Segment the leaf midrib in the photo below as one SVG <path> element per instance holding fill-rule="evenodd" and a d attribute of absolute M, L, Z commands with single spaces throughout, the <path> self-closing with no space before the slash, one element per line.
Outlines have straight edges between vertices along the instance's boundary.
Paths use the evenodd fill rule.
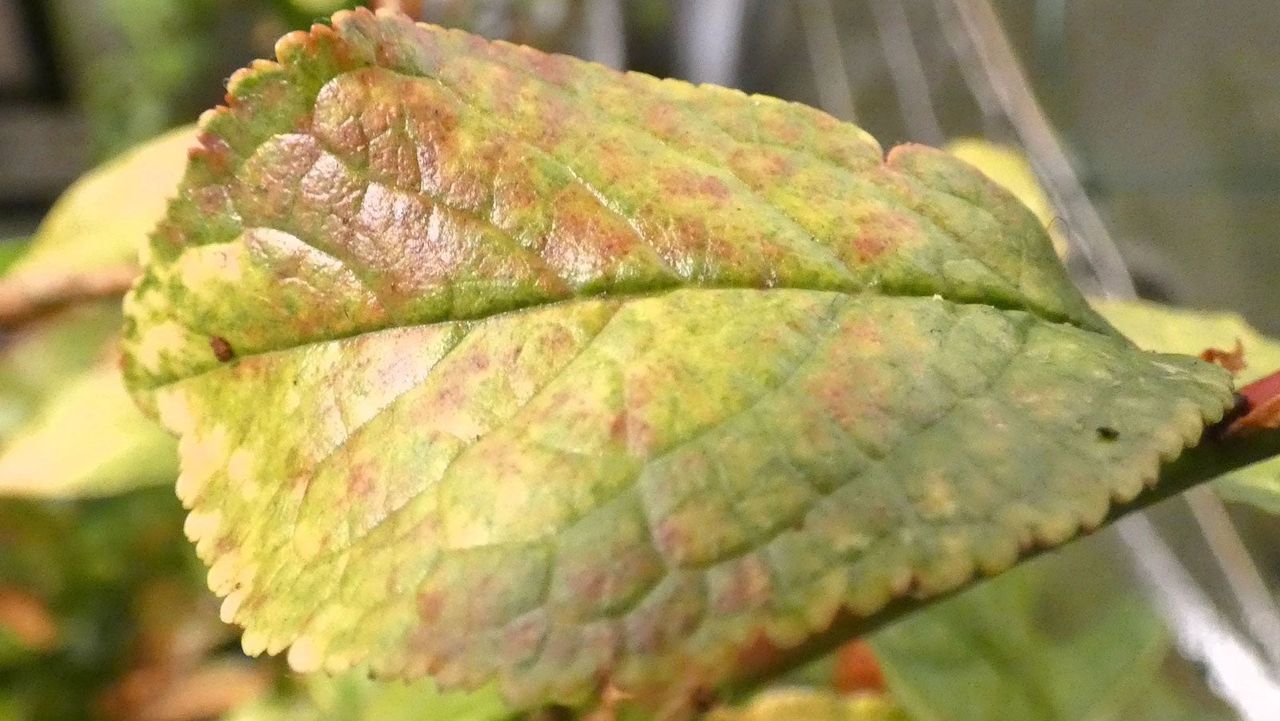
<path fill-rule="evenodd" d="M 153 383 L 139 383 L 137 387 L 145 391 L 154 391 L 185 380 L 196 378 L 232 365 L 243 359 L 287 352 L 325 343 L 338 342 L 399 328 L 420 328 L 448 324 L 471 325 L 510 315 L 543 311 L 556 307 L 588 302 L 613 301 L 624 303 L 669 295 L 679 292 L 711 292 L 744 291 L 760 293 L 785 292 L 806 292 L 842 295 L 850 298 L 867 297 L 891 300 L 932 299 L 959 307 L 985 307 L 1004 312 L 1025 314 L 1047 324 L 1069 326 L 1079 331 L 1099 335 L 1106 335 L 1097 330 L 1083 326 L 1063 315 L 1056 317 L 1034 312 L 1023 307 L 995 302 L 957 300 L 932 292 L 885 292 L 883 287 L 852 290 L 801 285 L 776 286 L 771 288 L 756 288 L 734 285 L 681 285 L 645 291 L 615 292 L 576 296 L 464 317 L 409 323 L 394 323 L 361 329 L 355 332 L 329 335 L 286 346 L 266 348 L 244 352 L 237 350 L 236 357 L 225 363 L 214 362 L 195 372 L 181 376 L 163 377 Z M 209 335 L 207 331 L 183 323 L 184 327 L 199 335 Z M 1111 337 L 1123 338 L 1117 334 Z"/>

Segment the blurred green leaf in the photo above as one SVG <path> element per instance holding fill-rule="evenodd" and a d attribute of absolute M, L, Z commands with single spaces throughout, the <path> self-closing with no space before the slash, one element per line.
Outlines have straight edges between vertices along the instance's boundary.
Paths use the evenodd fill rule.
<path fill-rule="evenodd" d="M 916 721 L 1093 721 L 1120 720 L 1126 704 L 1140 691 L 1150 689 L 1169 646 L 1160 621 L 1138 595 L 1113 590 L 1124 586 L 1115 569 L 1113 547 L 1106 537 L 1094 537 L 1020 567 L 931 608 L 919 612 L 874 635 L 871 640 L 889 682 L 890 692 Z"/>
<path fill-rule="evenodd" d="M 1237 377 L 1237 385 L 1246 384 L 1280 369 L 1280 341 L 1261 334 L 1238 315 L 1231 313 L 1184 310 L 1141 301 L 1127 302 L 1096 302 L 1097 309 L 1116 327 L 1141 347 L 1148 350 L 1196 355 L 1209 348 L 1231 350 L 1238 339 L 1243 347 L 1246 366 Z M 1248 503 L 1271 513 L 1280 514 L 1280 459 L 1273 459 L 1233 473 L 1214 483 L 1215 490 L 1229 500 Z"/>
<path fill-rule="evenodd" d="M 109 351 L 119 330 L 121 319 L 118 301 L 101 301 L 74 307 L 24 326 L 0 337 L 0 444 L 11 437 L 21 425 L 30 420 L 47 397 L 64 384 L 109 356 Z"/>
<path fill-rule="evenodd" d="M 10 267 L 27 252 L 30 240 L 26 238 L 7 238 L 0 241 L 0 275 L 7 273 Z"/>
<path fill-rule="evenodd" d="M 706 721 L 908 721 L 908 716 L 887 698 L 877 695 L 864 695 L 842 696 L 826 690 L 801 688 L 767 690 L 759 694 L 743 707 L 717 710 L 708 715 Z"/>
<path fill-rule="evenodd" d="M 239 710 L 226 717 L 225 721 L 417 721 L 426 719 L 456 721 L 503 721 L 516 718 L 516 714 L 504 705 L 498 692 L 492 688 L 471 693 L 441 693 L 431 681 L 420 681 L 408 684 L 397 681 L 372 681 L 354 672 L 336 676 L 316 675 L 305 677 L 293 693 L 279 694 Z"/>

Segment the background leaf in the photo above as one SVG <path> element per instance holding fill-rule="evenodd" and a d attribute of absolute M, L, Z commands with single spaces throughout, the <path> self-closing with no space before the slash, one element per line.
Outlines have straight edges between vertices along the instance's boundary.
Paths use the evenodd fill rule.
<path fill-rule="evenodd" d="M 1138 593 L 1116 590 L 1127 588 L 1123 569 L 1111 567 L 1117 551 L 1112 538 L 1100 536 L 1055 552 L 885 628 L 870 638 L 889 681 L 890 692 L 917 721 L 993 721 L 1015 718 L 1025 721 L 1101 721 L 1127 719 L 1161 684 L 1160 673 L 1171 648 L 1161 620 Z M 1176 690 L 1166 695 L 1178 698 Z"/>
<path fill-rule="evenodd" d="M 497 690 L 491 689 L 470 693 L 442 693 L 428 680 L 409 684 L 393 681 L 379 682 L 351 673 L 333 677 L 321 674 L 305 677 L 297 690 L 267 698 L 238 710 L 226 717 L 223 721 L 416 721 L 430 719 L 453 721 L 515 721 L 518 715 L 505 707 Z"/>
<path fill-rule="evenodd" d="M 882 696 L 870 695 L 840 696 L 827 691 L 799 688 L 784 688 L 762 692 L 741 708 L 716 710 L 707 716 L 707 721 L 908 721 L 908 717 Z"/>
<path fill-rule="evenodd" d="M 103 269 L 119 265 L 135 265 L 149 233 L 163 215 L 186 164 L 186 151 L 195 144 L 195 130 L 191 125 L 168 132 L 127 152 L 84 175 L 59 198 L 34 235 L 28 249 L 10 268 L 4 282 L 34 283 L 42 277 Z"/>
<path fill-rule="evenodd" d="M 0 495 L 63 497 L 105 495 L 173 480 L 177 470 L 175 443 L 155 424 L 137 411 L 124 390 L 118 367 L 121 287 L 115 297 L 57 297 L 70 278 L 90 279 L 103 272 L 127 281 L 136 275 L 137 256 L 175 190 L 196 132 L 190 126 L 168 133 L 87 174 L 60 198 L 29 245 L 21 246 L 0 281 L 0 296 L 9 304 L 34 303 L 32 313 L 5 316 L 17 325 L 6 330 L 0 350 Z"/>

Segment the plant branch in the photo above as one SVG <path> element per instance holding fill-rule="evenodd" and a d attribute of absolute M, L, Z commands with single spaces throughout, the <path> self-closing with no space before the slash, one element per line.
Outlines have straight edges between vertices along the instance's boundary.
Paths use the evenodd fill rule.
<path fill-rule="evenodd" d="M 129 263 L 116 266 L 88 271 L 58 273 L 48 272 L 29 272 L 17 274 L 0 283 L 0 329 L 11 330 L 59 310 L 79 303 L 122 296 L 129 288 L 139 273 L 138 267 Z"/>

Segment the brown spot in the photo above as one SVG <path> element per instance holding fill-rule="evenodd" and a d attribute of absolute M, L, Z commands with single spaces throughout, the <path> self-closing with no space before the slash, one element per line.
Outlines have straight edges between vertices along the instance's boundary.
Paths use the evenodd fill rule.
<path fill-rule="evenodd" d="M 694 688 L 690 694 L 690 708 L 698 714 L 705 714 L 712 710 L 719 702 L 719 695 L 715 690 L 704 686 Z"/>
<path fill-rule="evenodd" d="M 1244 348 L 1241 340 L 1236 337 L 1233 349 L 1229 351 L 1213 348 L 1206 349 L 1200 355 L 1201 360 L 1218 365 L 1234 375 L 1248 367 L 1244 357 Z"/>
<path fill-rule="evenodd" d="M 842 693 L 849 694 L 866 691 L 882 692 L 886 690 L 885 677 L 872 647 L 866 642 L 861 640 L 854 640 L 841 646 L 837 654 L 832 681 L 836 689 Z"/>
<path fill-rule="evenodd" d="M 347 485 L 349 494 L 358 497 L 366 497 L 371 493 L 374 487 L 373 478 L 373 474 L 367 464 L 357 464 L 351 471 L 348 477 Z"/>
<path fill-rule="evenodd" d="M 908 217 L 898 212 L 886 211 L 878 211 L 857 222 L 857 232 L 850 242 L 850 247 L 857 262 L 868 265 L 911 239 L 920 235 L 920 230 L 917 224 Z"/>
<path fill-rule="evenodd" d="M 1099 426 L 1096 430 L 1099 439 L 1106 441 L 1114 441 L 1118 439 L 1121 433 L 1115 428 L 1108 426 Z"/>
<path fill-rule="evenodd" d="M 0 589 L 0 627 L 17 639 L 20 643 L 30 649 L 43 652 L 49 650 L 58 642 L 58 628 L 52 616 L 42 602 L 33 595 L 17 589 Z"/>
<path fill-rule="evenodd" d="M 235 358 L 235 353 L 229 342 L 224 338 L 220 336 L 211 336 L 209 340 L 209 344 L 216 359 L 220 362 L 227 362 Z"/>
<path fill-rule="evenodd" d="M 418 602 L 418 612 L 420 620 L 427 625 L 435 623 L 440 617 L 445 605 L 443 595 L 438 592 L 430 592 L 420 595 Z"/>
<path fill-rule="evenodd" d="M 687 197 L 691 196 L 715 199 L 720 202 L 727 199 L 731 196 L 731 191 L 725 183 L 718 178 L 713 176 L 680 169 L 672 169 L 662 179 L 662 184 L 665 190 L 674 196 Z"/>
<path fill-rule="evenodd" d="M 207 132 L 201 132 L 198 137 L 199 145 L 188 150 L 188 159 L 193 160 L 202 160 L 214 174 L 224 173 L 228 168 L 231 149 L 227 142 L 217 135 Z"/>

